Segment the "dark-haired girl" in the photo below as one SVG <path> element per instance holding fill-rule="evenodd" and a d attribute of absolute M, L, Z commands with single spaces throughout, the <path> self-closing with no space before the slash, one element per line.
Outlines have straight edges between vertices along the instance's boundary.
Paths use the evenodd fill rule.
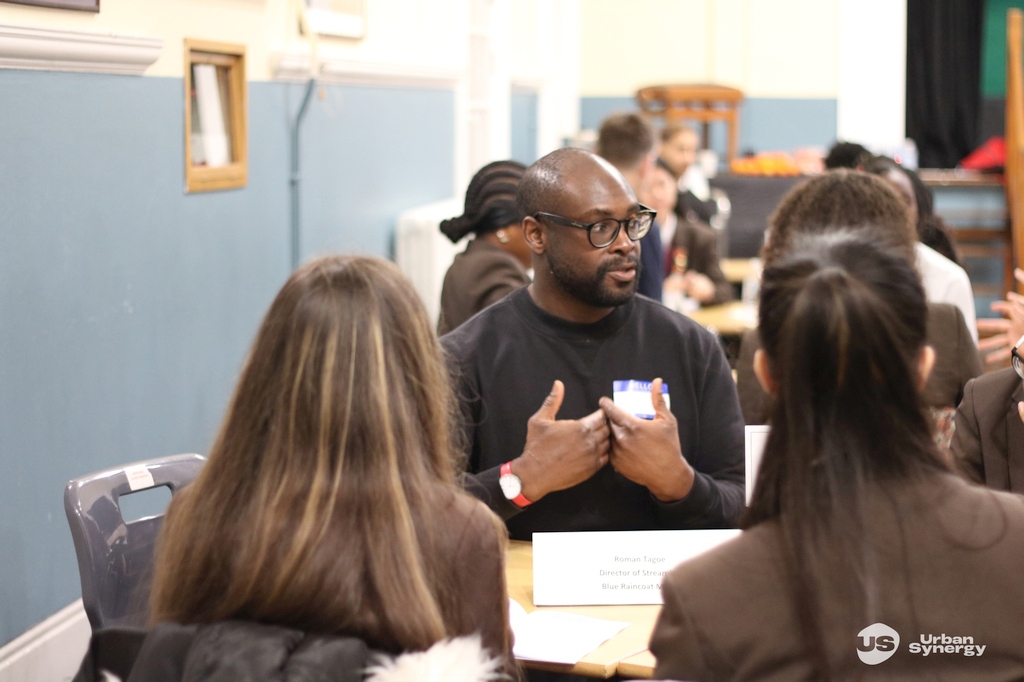
<path fill-rule="evenodd" d="M 754 360 L 757 376 L 774 399 L 771 428 L 741 537 L 671 571 L 663 582 L 664 607 L 649 644 L 658 661 L 655 678 L 698 680 L 1015 680 L 1024 678 L 1024 579 L 1024 498 L 973 486 L 951 473 L 937 452 L 920 395 L 935 358 L 926 342 L 927 305 L 920 280 L 907 258 L 861 235 L 840 232 L 796 239 L 789 254 L 764 270 L 759 315 L 763 346 Z"/>

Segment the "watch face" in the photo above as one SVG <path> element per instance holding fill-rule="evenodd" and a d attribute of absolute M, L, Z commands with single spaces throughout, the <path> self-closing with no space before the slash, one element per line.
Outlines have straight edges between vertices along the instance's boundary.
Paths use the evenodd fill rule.
<path fill-rule="evenodd" d="M 499 484 L 505 497 L 511 501 L 521 494 L 522 487 L 521 480 L 514 474 L 507 474 L 499 477 Z"/>

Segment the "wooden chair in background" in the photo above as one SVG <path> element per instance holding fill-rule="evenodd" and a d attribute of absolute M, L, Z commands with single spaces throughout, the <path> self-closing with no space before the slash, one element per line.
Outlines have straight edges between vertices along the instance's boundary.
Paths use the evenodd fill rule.
<path fill-rule="evenodd" d="M 663 85 L 641 88 L 635 97 L 642 112 L 650 118 L 662 118 L 666 125 L 686 121 L 700 121 L 702 128 L 702 148 L 709 148 L 709 128 L 711 122 L 724 122 L 728 128 L 727 163 L 731 163 L 738 155 L 739 123 L 739 107 L 744 98 L 743 92 L 737 89 L 719 85 Z"/>

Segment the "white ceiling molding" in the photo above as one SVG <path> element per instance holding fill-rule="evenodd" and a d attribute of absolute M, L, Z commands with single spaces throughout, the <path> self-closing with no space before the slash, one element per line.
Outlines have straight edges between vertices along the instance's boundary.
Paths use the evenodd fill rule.
<path fill-rule="evenodd" d="M 423 88 L 453 89 L 464 75 L 460 70 L 454 69 L 339 59 L 321 56 L 317 77 L 320 82 L 346 84 Z M 310 76 L 310 57 L 308 52 L 278 52 L 271 55 L 271 71 L 276 79 L 288 81 L 306 81 Z"/>
<path fill-rule="evenodd" d="M 0 24 L 0 68 L 108 73 L 135 75 L 141 75 L 160 55 L 163 43 L 161 38 L 138 36 L 121 36 L 92 32 L 72 31 Z"/>

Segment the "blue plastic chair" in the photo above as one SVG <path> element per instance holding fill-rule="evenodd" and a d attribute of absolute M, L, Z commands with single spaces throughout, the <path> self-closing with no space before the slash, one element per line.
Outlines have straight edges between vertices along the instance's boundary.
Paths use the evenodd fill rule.
<path fill-rule="evenodd" d="M 163 519 L 163 513 L 126 523 L 121 514 L 119 498 L 124 495 L 166 485 L 173 495 L 196 478 L 206 460 L 198 454 L 182 454 L 126 465 L 92 474 L 70 481 L 65 488 L 64 504 L 77 555 L 81 581 L 83 604 L 93 630 L 114 627 L 146 627 L 154 550 Z"/>

